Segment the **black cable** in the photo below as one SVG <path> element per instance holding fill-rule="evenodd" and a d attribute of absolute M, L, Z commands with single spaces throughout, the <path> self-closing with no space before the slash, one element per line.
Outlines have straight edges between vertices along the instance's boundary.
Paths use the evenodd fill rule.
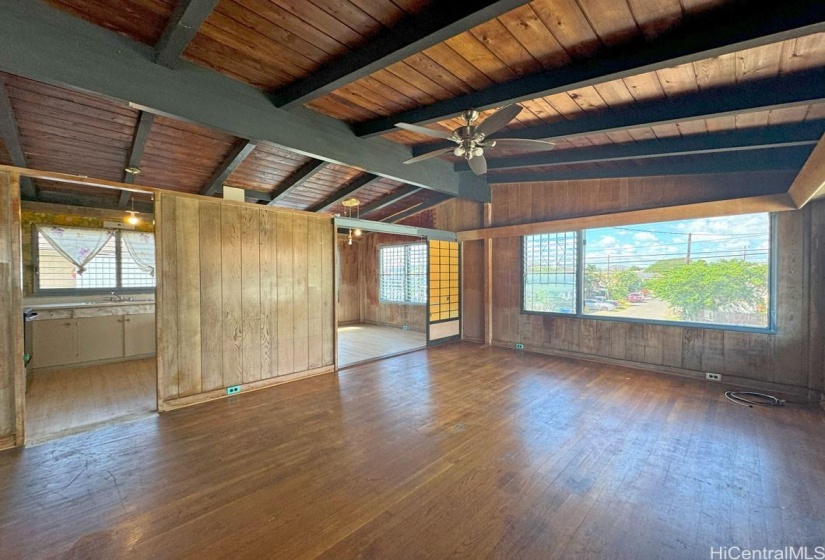
<path fill-rule="evenodd" d="M 742 391 L 734 391 L 730 390 L 725 392 L 725 397 L 729 400 L 735 403 L 752 408 L 754 405 L 759 406 L 781 407 L 787 404 L 816 405 L 820 404 L 824 400 L 814 401 L 788 401 L 774 396 L 756 392 Z M 758 400 L 749 399 L 744 397 L 753 397 Z"/>
<path fill-rule="evenodd" d="M 774 396 L 756 392 L 740 391 L 726 391 L 724 396 L 734 403 L 753 408 L 754 405 L 765 406 L 780 407 L 784 405 L 785 401 Z M 760 400 L 753 400 L 746 398 L 744 397 L 753 397 Z"/>

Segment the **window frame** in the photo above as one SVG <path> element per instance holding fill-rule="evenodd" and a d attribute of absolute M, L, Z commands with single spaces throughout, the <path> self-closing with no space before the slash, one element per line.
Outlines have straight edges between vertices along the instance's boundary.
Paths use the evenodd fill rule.
<path fill-rule="evenodd" d="M 378 287 L 379 303 L 399 305 L 405 305 L 424 306 L 428 305 L 429 281 L 428 271 L 429 255 L 429 250 L 427 242 L 388 243 L 379 244 L 377 248 L 378 264 Z M 423 275 L 425 280 L 424 293 L 424 300 L 421 302 L 390 300 L 382 297 L 382 293 L 381 284 L 383 276 L 383 260 L 381 256 L 382 249 L 387 248 L 405 247 L 420 246 L 424 248 L 425 258 L 424 264 L 425 268 Z M 405 249 L 405 271 L 409 266 L 408 254 Z M 407 295 L 407 283 L 404 281 L 405 291 L 405 299 Z"/>
<path fill-rule="evenodd" d="M 525 282 L 524 239 L 529 236 L 521 236 L 520 251 L 520 313 L 526 315 L 534 315 L 593 320 L 691 328 L 770 334 L 777 334 L 777 316 L 778 298 L 777 279 L 779 256 L 777 237 L 777 214 L 772 212 L 761 212 L 768 214 L 769 238 L 768 283 L 768 308 L 767 313 L 768 325 L 764 327 L 756 327 L 682 321 L 674 321 L 625 317 L 614 317 L 584 313 L 582 295 L 584 291 L 584 251 L 586 243 L 586 232 L 590 230 L 614 227 L 618 227 L 623 224 L 618 225 L 575 229 L 556 232 L 538 232 L 530 235 L 537 235 L 559 233 L 575 233 L 577 242 L 576 253 L 577 258 L 576 269 L 576 292 L 575 313 L 564 313 L 552 311 L 537 311 L 525 309 Z M 654 225 L 681 220 L 669 220 L 657 222 L 646 222 L 634 225 Z"/>
<path fill-rule="evenodd" d="M 156 291 L 156 284 L 151 286 L 137 287 L 81 288 L 63 288 L 45 289 L 40 287 L 39 254 L 39 245 L 38 226 L 48 226 L 52 224 L 32 224 L 31 237 L 33 295 L 42 297 L 61 296 L 96 295 L 106 295 L 116 292 L 120 294 L 140 294 Z M 122 281 L 122 258 L 123 244 L 121 238 L 122 228 L 70 226 L 74 228 L 93 230 L 115 230 L 116 284 L 121 287 Z"/>

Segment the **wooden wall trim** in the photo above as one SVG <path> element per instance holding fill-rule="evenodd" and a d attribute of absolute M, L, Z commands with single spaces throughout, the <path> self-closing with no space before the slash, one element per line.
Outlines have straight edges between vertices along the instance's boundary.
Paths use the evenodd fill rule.
<path fill-rule="evenodd" d="M 493 274 L 492 270 L 493 266 L 493 238 L 485 238 L 483 241 L 484 266 L 483 273 L 483 322 L 483 340 L 485 344 L 491 345 L 493 337 Z M 483 210 L 483 222 L 484 228 L 490 228 L 492 221 L 492 203 L 485 203 Z"/>
<path fill-rule="evenodd" d="M 16 439 L 14 435 L 4 436 L 0 437 L 0 451 L 7 449 L 10 449 L 15 447 L 20 444 L 16 444 Z"/>
<path fill-rule="evenodd" d="M 817 198 L 825 194 L 825 135 L 823 135 L 812 152 L 789 189 L 788 193 L 795 204 L 796 208 L 801 208 L 814 198 Z"/>
<path fill-rule="evenodd" d="M 9 213 L 11 220 L 9 226 L 9 240 L 11 269 L 13 272 L 11 286 L 11 315 L 9 319 L 13 329 L 11 353 L 12 359 L 12 375 L 14 390 L 15 422 L 15 445 L 22 446 L 25 442 L 25 392 L 26 384 L 24 367 L 20 357 L 24 354 L 22 308 L 23 289 L 22 280 L 22 233 L 20 224 L 21 220 L 21 178 L 20 173 L 10 173 L 11 183 L 9 187 Z"/>
<path fill-rule="evenodd" d="M 241 393 L 264 389 L 288 382 L 329 373 L 333 373 L 336 369 L 334 365 L 330 365 L 302 372 L 298 372 L 273 378 L 241 384 Z M 223 398 L 229 397 L 224 389 L 218 389 L 195 395 L 168 400 L 159 407 L 159 411 L 165 412 Z"/>
<path fill-rule="evenodd" d="M 23 446 L 25 434 L 25 386 L 23 357 L 22 281 L 20 211 L 20 176 L 15 172 L 0 172 L 0 447 Z"/>
<path fill-rule="evenodd" d="M 767 195 L 648 209 L 571 218 L 481 229 L 461 231 L 456 234 L 459 241 L 467 241 L 502 238 L 573 230 L 685 219 L 692 219 L 725 215 L 735 215 L 762 212 L 779 212 L 798 209 L 788 194 Z"/>

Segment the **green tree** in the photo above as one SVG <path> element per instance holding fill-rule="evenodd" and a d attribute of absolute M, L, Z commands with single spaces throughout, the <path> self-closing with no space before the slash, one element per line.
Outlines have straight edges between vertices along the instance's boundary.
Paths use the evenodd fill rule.
<path fill-rule="evenodd" d="M 645 272 L 657 274 L 662 274 L 674 268 L 685 265 L 685 258 L 673 258 L 671 259 L 666 259 L 655 262 L 646 268 Z"/>
<path fill-rule="evenodd" d="M 638 269 L 634 268 L 611 272 L 608 280 L 609 294 L 612 299 L 627 299 L 629 293 L 639 291 L 642 286 L 642 281 L 638 273 Z"/>
<path fill-rule="evenodd" d="M 662 299 L 681 312 L 686 320 L 696 319 L 701 312 L 708 310 L 749 312 L 755 310 L 764 300 L 767 293 L 768 270 L 767 264 L 753 263 L 737 260 L 724 260 L 709 262 L 699 260 L 686 264 L 666 268 L 660 272 L 660 276 L 649 281 L 647 285 Z"/>
<path fill-rule="evenodd" d="M 603 294 L 607 287 L 606 277 L 604 272 L 600 270 L 593 264 L 589 264 L 585 267 L 584 276 L 584 290 L 585 298 L 591 298 Z"/>

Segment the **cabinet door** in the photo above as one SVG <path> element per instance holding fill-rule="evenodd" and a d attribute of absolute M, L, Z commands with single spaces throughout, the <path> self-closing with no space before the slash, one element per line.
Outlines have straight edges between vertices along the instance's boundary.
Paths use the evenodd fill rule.
<path fill-rule="evenodd" d="M 123 316 L 104 316 L 102 317 L 89 317 L 76 319 L 78 326 L 78 336 L 77 340 L 79 357 L 81 362 L 88 362 L 119 358 L 124 356 L 123 335 Z"/>
<path fill-rule="evenodd" d="M 32 327 L 32 357 L 31 368 L 37 368 L 73 364 L 79 361 L 77 341 L 77 322 L 73 319 L 53 319 L 34 321 Z"/>
<path fill-rule="evenodd" d="M 124 326 L 125 356 L 131 356 L 154 354 L 156 351 L 155 313 L 144 314 L 128 315 L 124 317 Z"/>

